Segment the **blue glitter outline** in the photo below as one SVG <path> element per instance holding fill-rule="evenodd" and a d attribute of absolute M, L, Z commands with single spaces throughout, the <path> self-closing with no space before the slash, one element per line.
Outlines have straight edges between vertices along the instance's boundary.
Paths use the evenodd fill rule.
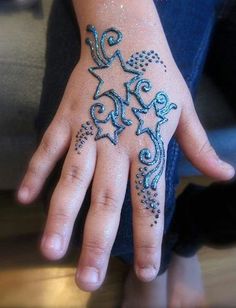
<path fill-rule="evenodd" d="M 139 152 L 139 159 L 141 163 L 147 166 L 151 166 L 155 165 L 155 167 L 147 172 L 144 176 L 144 188 L 147 189 L 150 187 L 154 190 L 156 190 L 158 182 L 163 172 L 165 164 L 165 154 L 164 143 L 161 134 L 160 130 L 162 125 L 169 120 L 165 117 L 170 111 L 172 109 L 177 109 L 177 105 L 175 103 L 171 103 L 167 95 L 164 91 L 159 91 L 154 98 L 149 104 L 145 104 L 141 99 L 140 93 L 135 90 L 133 93 L 137 98 L 140 102 L 141 100 L 143 108 L 139 109 L 139 108 L 132 107 L 131 109 L 138 121 L 138 126 L 136 131 L 136 135 L 138 136 L 144 133 L 148 135 L 154 144 L 155 152 L 154 156 L 152 157 L 150 149 L 144 148 Z M 144 127 L 144 121 L 141 116 L 142 114 L 146 114 L 153 107 L 158 120 L 157 120 L 155 133 L 148 127 Z M 151 179 L 154 173 L 157 173 L 152 180 Z M 162 108 L 159 108 L 159 105 L 162 105 Z"/>
<path fill-rule="evenodd" d="M 90 109 L 90 114 L 97 129 L 96 140 L 107 137 L 113 144 L 118 144 L 118 135 L 128 126 L 132 125 L 132 121 L 126 117 L 126 106 L 129 106 L 130 96 L 130 88 L 133 83 L 141 77 L 142 73 L 129 67 L 129 65 L 125 62 L 119 49 L 115 51 L 112 56 L 108 56 L 105 49 L 105 41 L 107 40 L 109 46 L 113 46 L 121 42 L 123 36 L 121 32 L 114 28 L 110 28 L 103 32 L 100 41 L 95 27 L 91 25 L 87 25 L 87 31 L 92 33 L 94 38 L 93 42 L 90 38 L 86 38 L 86 42 L 90 48 L 92 57 L 97 66 L 90 67 L 88 70 L 98 81 L 98 85 L 93 96 L 94 100 L 100 99 L 105 96 L 110 98 L 114 106 L 114 110 L 110 112 L 104 120 L 97 118 L 95 110 L 98 107 L 98 113 L 102 113 L 105 112 L 105 105 L 102 109 L 102 103 L 98 102 L 92 105 Z M 122 68 L 125 73 L 129 73 L 135 75 L 129 81 L 124 83 L 126 97 L 123 98 L 113 89 L 108 90 L 100 94 L 104 81 L 96 71 L 103 70 L 112 66 L 112 63 L 117 59 L 118 59 Z M 110 121 L 114 128 L 114 138 L 112 138 L 110 133 L 102 134 L 103 130 L 100 125 L 108 123 Z M 118 37 L 114 38 L 114 33 Z M 108 36 L 109 32 L 113 35 Z M 119 123 L 119 119 L 120 121 L 122 124 Z"/>
<path fill-rule="evenodd" d="M 92 57 L 97 66 L 90 67 L 88 70 L 98 81 L 98 85 L 93 96 L 94 100 L 100 99 L 105 96 L 111 99 L 114 106 L 114 110 L 110 111 L 104 120 L 97 118 L 96 111 L 100 114 L 105 113 L 105 106 L 101 102 L 97 102 L 92 105 L 90 109 L 90 114 L 97 129 L 95 140 L 103 138 L 108 138 L 115 146 L 118 142 L 118 136 L 126 127 L 132 125 L 132 121 L 126 118 L 126 108 L 129 104 L 131 94 L 135 97 L 141 108 L 131 108 L 138 121 L 136 136 L 146 133 L 154 144 L 155 152 L 153 156 L 148 148 L 143 148 L 139 153 L 139 159 L 141 163 L 147 166 L 154 166 L 154 169 L 149 169 L 143 177 L 143 183 L 144 189 L 153 188 L 151 189 L 156 190 L 158 182 L 163 172 L 165 164 L 165 154 L 164 143 L 160 131 L 161 126 L 168 121 L 167 115 L 171 109 L 177 109 L 177 105 L 170 102 L 168 96 L 164 91 L 160 91 L 156 94 L 154 99 L 147 103 L 142 99 L 141 91 L 148 92 L 153 88 L 150 80 L 142 78 L 143 73 L 130 67 L 129 63 L 124 61 L 120 50 L 116 50 L 110 57 L 106 52 L 105 41 L 111 46 L 118 44 L 122 41 L 123 36 L 121 32 L 115 28 L 110 28 L 103 32 L 100 41 L 97 32 L 94 26 L 88 24 L 87 31 L 93 34 L 94 42 L 90 38 L 86 38 L 86 42 L 90 47 Z M 126 93 L 125 100 L 113 89 L 100 93 L 103 85 L 104 81 L 96 71 L 103 70 L 110 67 L 117 57 L 124 72 L 136 75 L 127 82 L 123 83 Z M 143 127 L 144 123 L 141 117 L 142 114 L 147 114 L 152 107 L 158 119 L 155 132 L 148 127 Z M 108 133 L 104 134 L 101 125 L 110 122 L 114 128 L 113 134 Z M 137 81 L 135 89 L 131 91 L 131 85 Z M 149 52 L 154 54 L 154 51 Z"/>
<path fill-rule="evenodd" d="M 96 78 L 98 79 L 99 83 L 93 97 L 96 100 L 103 96 L 103 95 L 112 94 L 116 96 L 120 95 L 113 89 L 104 92 L 100 94 L 100 91 L 104 83 L 104 81 L 96 72 L 96 71 L 101 70 L 105 70 L 106 68 L 110 68 L 110 67 L 114 61 L 118 58 L 119 61 L 124 72 L 132 74 L 137 76 L 132 78 L 127 82 L 124 83 L 124 84 L 126 91 L 126 96 L 125 100 L 121 100 L 127 105 L 129 105 L 130 93 L 130 87 L 134 82 L 140 78 L 141 73 L 132 69 L 128 68 L 128 66 L 124 60 L 120 52 L 121 51 L 116 51 L 114 55 L 110 58 L 110 61 L 106 65 L 94 67 L 89 68 L 89 72 Z"/>

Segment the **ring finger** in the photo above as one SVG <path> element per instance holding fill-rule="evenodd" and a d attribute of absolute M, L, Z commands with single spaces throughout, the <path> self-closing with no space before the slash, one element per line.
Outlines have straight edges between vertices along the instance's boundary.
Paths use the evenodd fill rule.
<path fill-rule="evenodd" d="M 135 271 L 139 279 L 147 282 L 155 279 L 158 273 L 160 265 L 162 236 L 163 232 L 164 218 L 164 194 L 165 188 L 164 173 L 164 169 L 155 191 L 150 187 L 145 189 L 143 180 L 150 170 L 155 167 L 146 167 L 139 163 L 136 158 L 131 167 L 131 188 L 133 211 L 133 225 L 134 241 L 135 263 Z M 149 184 L 151 184 L 150 180 Z"/>

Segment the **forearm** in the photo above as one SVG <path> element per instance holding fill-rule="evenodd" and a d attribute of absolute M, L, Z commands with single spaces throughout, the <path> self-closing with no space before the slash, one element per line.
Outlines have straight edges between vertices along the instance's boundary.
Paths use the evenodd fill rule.
<path fill-rule="evenodd" d="M 121 42 L 120 47 L 126 57 L 136 51 L 142 50 L 146 47 L 151 50 L 152 49 L 156 50 L 158 47 L 158 52 L 162 54 L 165 58 L 165 61 L 172 61 L 171 55 L 165 35 L 158 15 L 153 0 L 138 1 L 134 0 L 118 0 L 114 1 L 110 0 L 96 0 L 98 1 L 90 0 L 73 0 L 76 16 L 80 26 L 82 46 L 82 55 L 88 51 L 88 47 L 84 45 L 85 39 L 88 35 L 86 32 L 86 26 L 92 23 L 100 34 L 105 30 L 111 27 L 115 27 L 121 31 L 125 39 Z"/>

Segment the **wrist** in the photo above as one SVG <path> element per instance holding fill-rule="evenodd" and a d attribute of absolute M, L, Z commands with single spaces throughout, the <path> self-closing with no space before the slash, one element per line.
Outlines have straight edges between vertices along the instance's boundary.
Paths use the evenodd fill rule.
<path fill-rule="evenodd" d="M 81 58 L 85 58 L 91 53 L 85 42 L 90 35 L 87 31 L 87 26 L 90 24 L 95 27 L 99 37 L 109 28 L 114 28 L 118 30 L 122 33 L 123 39 L 116 47 L 120 49 L 127 60 L 133 53 L 144 50 L 154 50 L 159 53 L 160 53 L 167 63 L 173 62 L 173 60 L 156 8 L 152 0 L 140 1 L 137 6 L 137 0 L 118 0 L 114 1 L 106 0 L 85 0 L 73 0 L 76 15 L 79 23 L 81 35 Z"/>
<path fill-rule="evenodd" d="M 102 28 L 108 28 L 112 24 L 117 27 L 120 27 L 130 20 L 137 21 L 135 22 L 143 21 L 150 24 L 155 23 L 157 15 L 156 9 L 154 4 L 152 0 L 139 1 L 138 6 L 136 0 L 95 0 L 72 0 L 77 18 L 78 22 L 85 25 L 92 22 L 97 22 L 101 24 Z"/>

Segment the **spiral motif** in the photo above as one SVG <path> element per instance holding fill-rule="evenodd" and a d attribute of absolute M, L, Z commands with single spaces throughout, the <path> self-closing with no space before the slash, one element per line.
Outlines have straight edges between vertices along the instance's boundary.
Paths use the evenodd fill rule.
<path fill-rule="evenodd" d="M 151 107 L 152 103 L 146 104 L 141 95 L 141 93 L 142 91 L 146 93 L 150 91 L 151 91 L 152 87 L 151 81 L 147 79 L 142 79 L 138 81 L 133 92 L 132 92 L 135 96 L 137 100 L 143 109 L 144 108 L 149 109 Z"/>
<path fill-rule="evenodd" d="M 100 43 L 101 49 L 104 58 L 108 63 L 114 55 L 113 54 L 110 58 L 107 54 L 105 48 L 105 41 L 107 40 L 108 43 L 110 47 L 114 46 L 118 44 L 122 41 L 122 33 L 118 30 L 114 28 L 110 28 L 103 32 Z M 115 34 L 116 36 L 115 38 L 112 34 Z M 110 33 L 110 35 L 108 38 L 108 34 Z"/>
<path fill-rule="evenodd" d="M 106 64 L 106 62 L 101 55 L 99 47 L 99 43 L 98 34 L 96 28 L 92 25 L 88 25 L 87 27 L 87 31 L 92 33 L 94 38 L 94 40 L 93 42 L 90 38 L 86 38 L 85 42 L 90 48 L 92 57 L 94 61 L 98 66 L 102 66 Z"/>
<path fill-rule="evenodd" d="M 146 102 L 144 94 L 150 92 L 153 87 L 151 81 L 142 77 L 150 66 L 157 63 L 167 72 L 167 67 L 161 59 L 158 53 L 153 50 L 136 52 L 126 63 L 123 57 L 121 51 L 117 49 L 108 53 L 108 47 L 112 47 L 119 44 L 122 40 L 123 36 L 119 30 L 113 27 L 106 30 L 99 36 L 96 28 L 92 25 L 87 25 L 87 31 L 93 34 L 93 38 L 86 38 L 86 42 L 91 51 L 91 55 L 96 65 L 89 68 L 89 72 L 99 81 L 93 98 L 96 100 L 107 96 L 113 104 L 109 109 L 100 101 L 95 102 L 90 108 L 90 113 L 97 130 L 95 140 L 102 138 L 108 138 L 115 146 L 118 142 L 118 135 L 128 126 L 133 124 L 131 120 L 126 118 L 126 108 L 129 108 L 131 96 L 133 96 L 140 107 L 131 107 L 131 109 L 138 120 L 138 124 L 136 134 L 138 136 L 145 133 L 152 143 L 150 149 L 146 147 L 141 149 L 138 156 L 140 163 L 144 165 L 139 168 L 135 181 L 137 193 L 141 198 L 141 202 L 147 210 L 151 211 L 155 218 L 151 226 L 156 224 L 160 213 L 159 202 L 156 198 L 158 194 L 156 190 L 160 179 L 164 171 L 166 159 L 165 148 L 161 133 L 161 126 L 168 121 L 167 115 L 172 109 L 176 109 L 177 105 L 170 102 L 168 96 L 164 91 L 160 91 L 155 95 L 153 99 Z M 108 78 L 103 78 L 104 72 L 111 73 L 112 65 L 117 65 L 119 59 L 122 70 L 130 74 L 128 78 L 124 78 L 123 84 L 126 96 L 119 95 L 119 89 L 109 89 L 109 78 L 118 77 L 110 74 Z M 79 154 L 89 135 L 94 135 L 92 128 L 85 125 L 76 136 L 75 150 Z M 154 122 L 150 125 L 149 117 L 147 122 L 145 117 L 149 112 L 156 115 Z M 88 126 L 91 122 L 86 122 Z M 118 78 L 118 84 L 121 79 Z M 108 87 L 105 86 L 108 82 Z"/>
<path fill-rule="evenodd" d="M 107 41 L 108 45 L 111 47 L 116 45 L 120 43 L 121 42 L 123 37 L 121 32 L 118 30 L 114 28 L 110 28 L 103 32 L 103 33 L 99 42 L 99 39 L 98 34 L 96 28 L 92 25 L 88 25 L 87 27 L 87 31 L 92 33 L 93 35 L 94 41 L 87 37 L 85 41 L 90 48 L 92 57 L 95 63 L 99 66 L 107 65 L 111 60 L 114 56 L 115 54 L 109 57 L 107 54 L 105 46 L 105 42 Z"/>

